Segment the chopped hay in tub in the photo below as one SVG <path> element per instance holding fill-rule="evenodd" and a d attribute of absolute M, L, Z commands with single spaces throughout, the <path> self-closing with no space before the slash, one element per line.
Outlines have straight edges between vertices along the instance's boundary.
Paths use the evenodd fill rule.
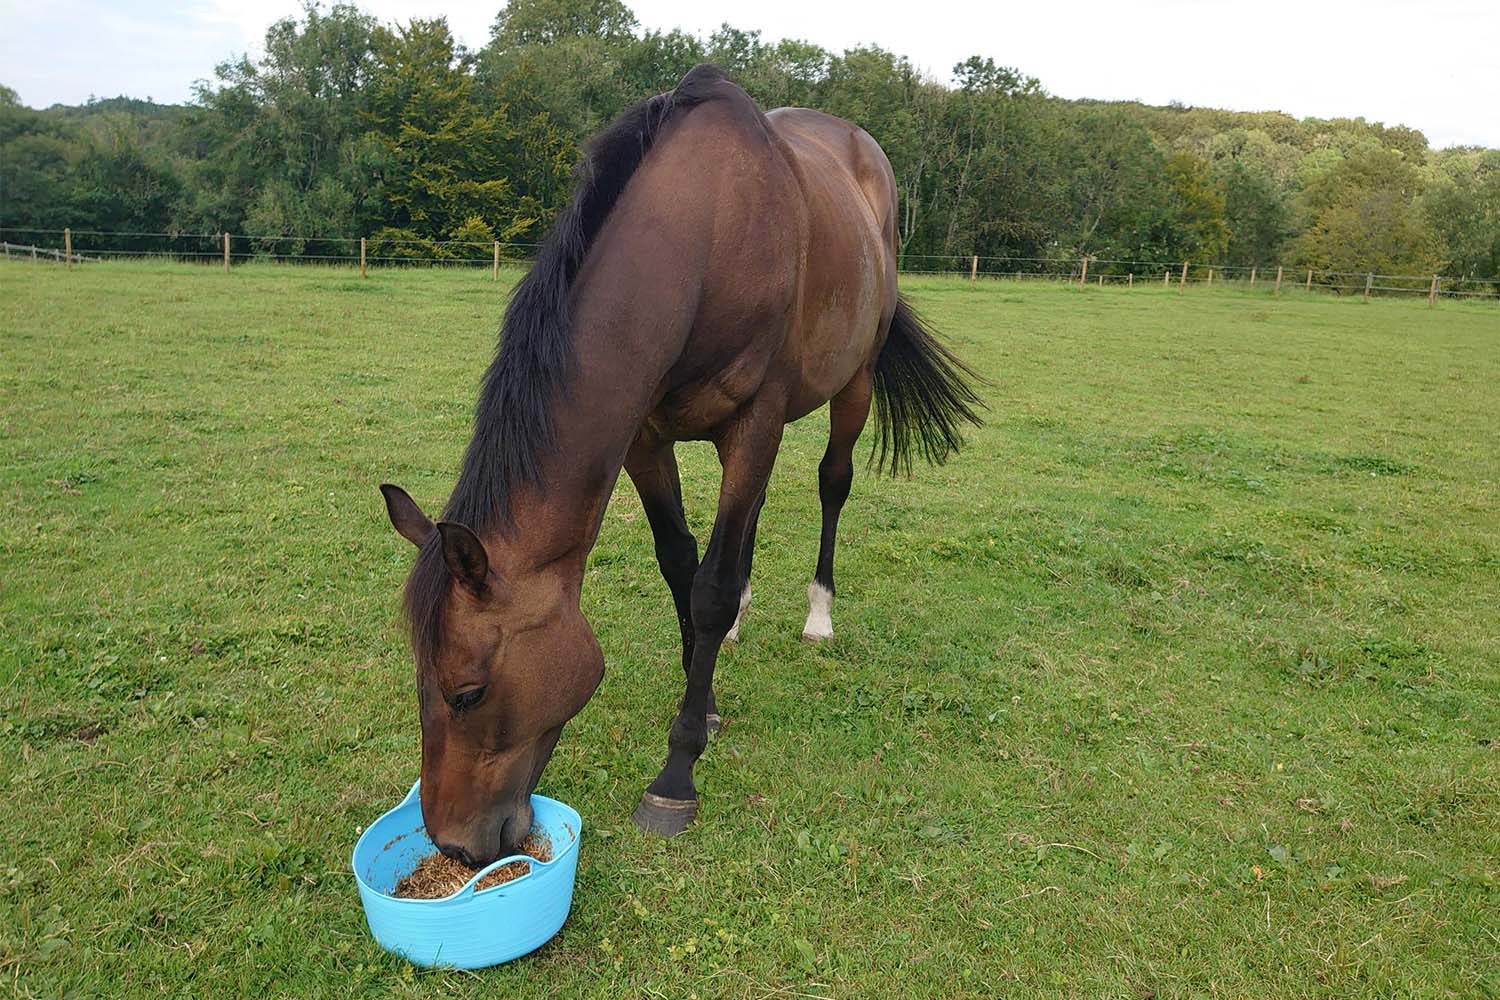
<path fill-rule="evenodd" d="M 413 872 L 398 882 L 393 895 L 399 898 L 424 899 L 446 898 L 464 886 L 477 871 L 436 851 L 421 860 Z M 475 885 L 475 892 L 511 881 L 527 873 L 530 868 L 529 862 L 517 860 L 503 865 L 490 872 Z M 549 862 L 553 856 L 552 841 L 544 834 L 532 832 L 518 846 L 517 851 L 542 862 Z"/>

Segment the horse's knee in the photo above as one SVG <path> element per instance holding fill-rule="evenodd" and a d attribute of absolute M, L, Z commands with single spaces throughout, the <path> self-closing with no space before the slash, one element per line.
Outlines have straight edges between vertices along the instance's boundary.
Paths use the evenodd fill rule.
<path fill-rule="evenodd" d="M 743 573 L 734 567 L 712 568 L 706 565 L 701 567 L 694 581 L 692 596 L 692 617 L 694 626 L 706 632 L 724 635 L 729 631 L 738 615 L 745 582 Z"/>
<path fill-rule="evenodd" d="M 684 534 L 657 541 L 656 552 L 659 567 L 664 578 L 669 582 L 690 579 L 698 567 L 697 543 L 691 534 Z"/>

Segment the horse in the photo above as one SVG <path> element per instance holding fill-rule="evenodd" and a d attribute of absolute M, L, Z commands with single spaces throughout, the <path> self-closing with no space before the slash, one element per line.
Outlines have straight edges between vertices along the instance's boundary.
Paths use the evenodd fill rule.
<path fill-rule="evenodd" d="M 830 433 L 817 475 L 823 525 L 803 638 L 820 642 L 831 638 L 836 530 L 853 479 L 853 453 L 874 402 L 879 432 L 871 462 L 896 474 L 910 471 L 914 454 L 939 463 L 960 446 L 962 423 L 978 424 L 975 373 L 943 346 L 897 292 L 896 184 L 890 163 L 873 137 L 848 121 L 803 108 L 764 112 L 717 68 L 704 63 L 690 71 L 674 89 L 633 106 L 585 145 L 571 196 L 506 308 L 496 353 L 481 382 L 473 428 L 455 488 L 435 524 L 399 486 L 381 485 L 390 523 L 418 549 L 403 595 L 417 677 L 421 735 L 421 810 L 430 836 L 444 854 L 475 867 L 511 852 L 532 826 L 530 797 L 566 723 L 588 702 L 603 676 L 605 657 L 579 606 L 586 561 L 622 467 L 638 491 L 680 625 L 685 691 L 670 729 L 666 761 L 632 816 L 643 830 L 672 837 L 688 827 L 698 808 L 692 769 L 719 723 L 712 683 L 718 653 L 747 610 L 756 524 L 785 426 L 829 403 Z M 714 524 L 702 557 L 685 520 L 674 442 L 712 441 L 723 469 Z"/>

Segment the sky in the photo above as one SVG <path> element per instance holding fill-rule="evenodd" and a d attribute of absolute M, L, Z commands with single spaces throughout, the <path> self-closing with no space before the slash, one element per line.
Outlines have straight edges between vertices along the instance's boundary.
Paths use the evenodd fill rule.
<path fill-rule="evenodd" d="M 1500 146 L 1500 0 L 1315 0 L 1298 4 L 1208 2 L 1204 0 L 1065 0 L 1058 2 L 939 4 L 869 0 L 856 4 L 777 0 L 735 4 L 713 0 L 626 0 L 646 29 L 681 28 L 704 36 L 725 21 L 743 29 L 759 29 L 765 39 L 802 38 L 836 51 L 871 43 L 908 56 L 918 66 L 946 82 L 954 64 L 975 53 L 1039 78 L 1047 92 L 1066 98 L 1127 99 L 1243 110 L 1279 110 L 1301 117 L 1358 117 L 1422 129 L 1434 146 L 1469 144 Z M 277 18 L 300 13 L 298 0 L 48 0 L 0 0 L 0 80 L 33 108 L 121 94 L 171 103 L 190 100 L 193 81 L 212 77 L 214 66 L 233 54 L 258 54 L 265 28 Z M 460 41 L 474 49 L 484 44 L 500 0 L 366 0 L 358 5 L 386 21 L 445 15 Z"/>

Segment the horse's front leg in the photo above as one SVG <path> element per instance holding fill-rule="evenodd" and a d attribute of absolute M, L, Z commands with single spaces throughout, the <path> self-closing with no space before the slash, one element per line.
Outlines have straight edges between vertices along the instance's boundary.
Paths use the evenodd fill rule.
<path fill-rule="evenodd" d="M 753 544 L 750 533 L 775 460 L 783 428 L 784 407 L 772 400 L 757 399 L 728 429 L 717 444 L 723 471 L 717 514 L 711 538 L 693 580 L 690 609 L 693 640 L 685 692 L 669 735 L 667 760 L 660 774 L 648 787 L 633 817 L 638 826 L 649 832 L 672 836 L 684 831 L 697 813 L 697 799 L 692 770 L 707 743 L 713 676 L 719 650 L 736 617 L 747 576 L 746 546 Z"/>
<path fill-rule="evenodd" d="M 686 524 L 678 468 L 672 444 L 643 429 L 627 453 L 625 468 L 636 488 L 653 534 L 658 565 L 671 593 L 678 620 L 682 643 L 682 667 L 685 679 L 690 672 L 693 646 L 693 628 L 690 609 L 693 583 L 699 564 L 697 542 Z M 710 694 L 710 716 L 712 721 L 714 709 L 712 694 Z"/>

